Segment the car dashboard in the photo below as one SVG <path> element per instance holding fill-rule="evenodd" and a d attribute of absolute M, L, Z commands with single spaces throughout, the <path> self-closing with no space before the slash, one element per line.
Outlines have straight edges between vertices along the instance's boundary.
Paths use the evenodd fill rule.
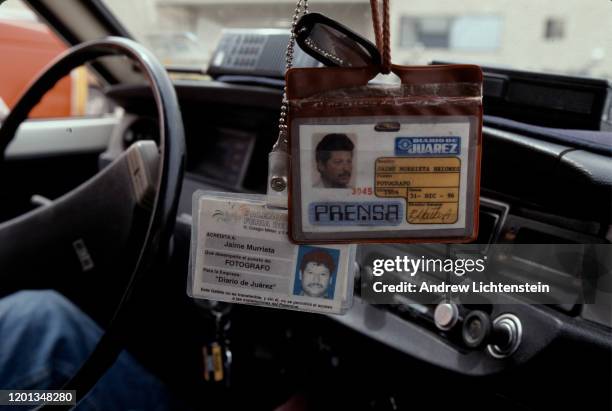
<path fill-rule="evenodd" d="M 494 118 L 485 118 L 483 132 L 480 222 L 477 244 L 609 244 L 610 205 L 612 201 L 612 163 L 607 155 L 536 137 L 523 132 L 497 126 Z M 612 304 L 609 298 L 597 298 L 597 304 L 562 304 L 530 305 L 508 298 L 504 304 L 483 304 L 480 308 L 493 318 L 510 313 L 519 318 L 522 325 L 522 341 L 517 351 L 505 359 L 496 358 L 484 349 L 470 349 L 461 344 L 454 335 L 440 330 L 431 321 L 432 306 L 423 306 L 399 298 L 393 305 L 370 305 L 362 298 L 357 284 L 353 308 L 345 316 L 332 316 L 318 332 L 332 326 L 331 336 L 339 323 L 369 342 L 375 341 L 395 353 L 408 354 L 411 359 L 473 377 L 492 376 L 539 358 L 544 369 L 559 361 L 559 357 L 546 358 L 543 354 L 551 344 L 568 344 L 573 348 L 595 341 L 584 363 L 571 360 L 586 371 L 587 358 L 610 358 Z M 267 177 L 267 156 L 277 137 L 277 122 L 282 92 L 280 88 L 226 83 L 217 81 L 175 80 L 185 128 L 187 147 L 187 163 L 177 220 L 177 248 L 183 238 L 183 259 L 186 270 L 191 224 L 191 197 L 197 189 L 253 193 L 265 193 Z M 125 109 L 125 114 L 114 132 L 108 149 L 100 158 L 110 160 L 137 139 L 157 139 L 155 113 L 147 87 L 138 85 L 120 85 L 107 89 L 107 96 Z M 265 308 L 235 307 L 234 327 L 253 321 L 270 323 L 275 321 L 310 322 L 306 314 L 273 312 Z M 358 246 L 359 278 L 365 282 L 374 258 L 391 258 L 404 252 L 401 246 L 372 244 Z M 541 267 L 540 274 L 549 279 L 566 275 L 553 267 L 547 266 L 545 258 L 531 255 L 522 263 Z M 595 375 L 609 375 L 610 362 L 596 361 L 598 365 L 590 370 Z M 550 382 L 550 390 L 565 386 L 556 380 Z M 272 336 L 280 331 L 261 327 Z M 289 325 L 283 332 L 298 332 Z M 352 347 L 346 355 L 358 355 Z M 280 341 L 290 337 L 277 334 Z M 328 344 L 343 344 L 340 339 Z M 329 348 L 327 354 L 333 355 L 334 348 Z M 276 346 L 277 340 L 268 342 Z"/>

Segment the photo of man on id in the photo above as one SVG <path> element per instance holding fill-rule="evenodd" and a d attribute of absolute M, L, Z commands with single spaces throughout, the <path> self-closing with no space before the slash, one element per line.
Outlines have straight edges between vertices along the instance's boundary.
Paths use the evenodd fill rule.
<path fill-rule="evenodd" d="M 332 134 L 327 134 L 316 144 L 315 151 L 315 157 L 316 167 L 313 168 L 318 172 L 318 179 L 314 178 L 313 188 L 326 188 L 343 189 L 350 188 L 353 175 L 353 154 L 355 147 L 354 141 L 345 134 L 334 133 Z M 316 141 L 316 138 L 312 141 Z"/>
<path fill-rule="evenodd" d="M 337 250 L 329 249 L 320 247 L 300 246 L 298 254 L 296 272 L 293 291 L 294 295 L 305 295 L 320 298 L 333 299 L 334 295 L 335 279 L 339 254 Z"/>

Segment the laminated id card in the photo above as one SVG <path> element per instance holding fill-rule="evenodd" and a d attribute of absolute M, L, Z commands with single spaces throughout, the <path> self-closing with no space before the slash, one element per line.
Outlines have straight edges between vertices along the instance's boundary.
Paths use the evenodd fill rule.
<path fill-rule="evenodd" d="M 288 89 L 291 166 L 290 191 L 290 234 L 295 243 L 384 242 L 465 242 L 477 237 L 482 110 L 480 69 L 475 66 L 443 66 L 409 67 L 393 66 L 393 70 L 402 80 L 402 84 L 386 85 L 368 84 L 368 69 L 335 68 L 331 69 L 291 69 L 287 76 Z M 338 84 L 322 81 L 327 77 L 336 77 Z"/>
<path fill-rule="evenodd" d="M 269 208 L 264 201 L 265 196 L 197 191 L 193 197 L 193 222 L 189 280 L 187 292 L 192 298 L 204 299 L 325 313 L 342 314 L 352 305 L 355 247 L 348 245 L 295 245 L 289 241 L 287 232 L 288 220 L 286 209 Z"/>

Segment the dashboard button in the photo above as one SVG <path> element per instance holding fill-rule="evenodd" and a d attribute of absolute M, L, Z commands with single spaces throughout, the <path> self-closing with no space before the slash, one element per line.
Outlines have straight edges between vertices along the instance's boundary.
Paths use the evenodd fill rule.
<path fill-rule="evenodd" d="M 466 346 L 470 348 L 480 348 L 487 342 L 492 328 L 489 315 L 482 311 L 475 310 L 467 314 L 464 320 L 462 330 L 462 338 Z"/>
<path fill-rule="evenodd" d="M 458 321 L 459 317 L 459 311 L 457 305 L 452 303 L 441 303 L 436 306 L 434 313 L 434 322 L 437 328 L 441 330 L 446 331 L 450 330 Z"/>

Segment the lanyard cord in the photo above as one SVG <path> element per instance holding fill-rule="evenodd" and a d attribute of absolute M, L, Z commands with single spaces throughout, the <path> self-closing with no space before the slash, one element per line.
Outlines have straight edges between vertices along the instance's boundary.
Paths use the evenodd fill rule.
<path fill-rule="evenodd" d="M 390 25 L 389 0 L 382 0 L 382 25 L 381 23 L 381 19 L 379 7 L 379 0 L 370 0 L 372 15 L 373 27 L 377 46 L 382 55 L 381 73 L 386 74 L 390 73 L 391 67 L 390 36 Z"/>

